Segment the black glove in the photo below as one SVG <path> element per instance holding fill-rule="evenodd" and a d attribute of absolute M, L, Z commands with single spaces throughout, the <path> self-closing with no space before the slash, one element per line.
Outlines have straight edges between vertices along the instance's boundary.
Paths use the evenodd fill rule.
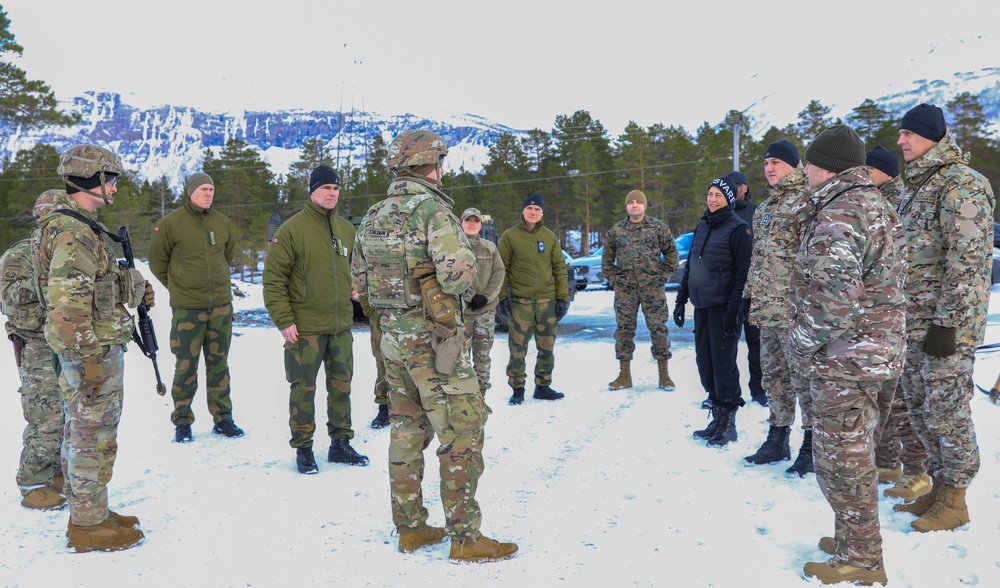
<path fill-rule="evenodd" d="M 496 308 L 497 315 L 500 319 L 503 324 L 509 324 L 510 319 L 511 315 L 511 305 L 509 299 L 506 299 L 499 301 L 498 305 Z"/>
<path fill-rule="evenodd" d="M 676 304 L 673 312 L 673 316 L 675 324 L 679 327 L 683 327 L 685 322 L 685 304 Z"/>
<path fill-rule="evenodd" d="M 741 306 L 740 311 L 743 321 L 746 321 L 749 315 L 751 303 L 751 299 L 747 298 L 743 298 Z"/>
<path fill-rule="evenodd" d="M 469 305 L 472 311 L 476 311 L 483 307 L 487 304 L 488 300 L 486 297 L 480 294 L 475 294 L 472 298 Z"/>
<path fill-rule="evenodd" d="M 723 326 L 723 334 L 727 337 L 736 337 L 740 334 L 741 320 L 739 309 L 728 308 L 724 317 Z"/>
<path fill-rule="evenodd" d="M 948 328 L 932 324 L 928 330 L 925 341 L 925 350 L 928 355 L 937 358 L 944 358 L 956 354 L 955 328 Z"/>
<path fill-rule="evenodd" d="M 569 309 L 570 305 L 569 301 L 563 300 L 557 300 L 556 303 L 555 310 L 557 321 L 561 320 L 567 313 Z"/>

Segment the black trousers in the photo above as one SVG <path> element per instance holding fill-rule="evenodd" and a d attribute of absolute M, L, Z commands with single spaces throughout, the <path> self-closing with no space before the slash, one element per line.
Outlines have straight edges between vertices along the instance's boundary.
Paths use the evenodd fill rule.
<path fill-rule="evenodd" d="M 759 327 L 753 325 L 744 320 L 743 329 L 743 336 L 748 348 L 748 366 L 750 375 L 749 382 L 749 388 L 752 396 L 755 397 L 767 394 L 762 385 L 762 372 L 760 360 L 761 335 Z"/>
<path fill-rule="evenodd" d="M 738 344 L 740 336 L 739 332 L 730 337 L 725 336 L 723 324 L 727 306 L 720 305 L 704 308 L 694 308 L 694 333 L 697 364 L 702 385 L 715 405 L 730 408 L 738 408 L 745 404 L 742 396 L 739 373 L 736 361 Z"/>

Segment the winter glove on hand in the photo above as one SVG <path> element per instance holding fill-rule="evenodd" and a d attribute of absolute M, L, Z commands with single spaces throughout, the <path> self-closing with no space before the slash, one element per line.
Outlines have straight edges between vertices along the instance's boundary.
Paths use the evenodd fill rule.
<path fill-rule="evenodd" d="M 729 308 L 726 312 L 723 323 L 723 334 L 727 337 L 735 337 L 739 335 L 741 322 L 740 317 L 740 313 L 738 309 Z"/>
<path fill-rule="evenodd" d="M 943 358 L 951 356 L 956 353 L 955 328 L 944 327 L 932 324 L 928 330 L 925 341 L 925 350 L 928 355 L 937 358 Z"/>
<path fill-rule="evenodd" d="M 570 305 L 569 301 L 561 300 L 557 300 L 556 303 L 555 310 L 557 321 L 561 320 L 567 313 L 569 309 Z"/>
<path fill-rule="evenodd" d="M 147 280 L 145 283 L 145 288 L 143 296 L 143 302 L 148 308 L 152 308 L 155 304 L 155 293 L 151 282 Z"/>
<path fill-rule="evenodd" d="M 472 298 L 469 305 L 472 311 L 476 311 L 483 307 L 487 304 L 488 300 L 486 297 L 480 294 L 475 294 Z"/>
<path fill-rule="evenodd" d="M 496 307 L 497 314 L 503 324 L 509 324 L 510 319 L 511 315 L 511 304 L 509 299 L 504 299 L 499 302 L 497 308 Z"/>
<path fill-rule="evenodd" d="M 685 322 L 685 304 L 676 304 L 673 313 L 674 323 L 679 327 L 683 327 Z"/>
<path fill-rule="evenodd" d="M 746 321 L 749 315 L 751 303 L 751 299 L 747 298 L 744 298 L 741 305 L 740 312 L 743 320 Z"/>
<path fill-rule="evenodd" d="M 82 370 L 79 387 L 81 394 L 89 399 L 101 389 L 106 379 L 100 356 L 92 358 L 88 357 L 83 360 L 82 366 Z"/>

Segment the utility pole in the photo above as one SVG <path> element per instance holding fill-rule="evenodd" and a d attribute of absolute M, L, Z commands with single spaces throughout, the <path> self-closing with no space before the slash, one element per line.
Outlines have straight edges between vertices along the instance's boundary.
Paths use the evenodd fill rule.
<path fill-rule="evenodd" d="M 742 112 L 737 110 L 731 110 L 727 115 L 725 121 L 733 127 L 733 168 L 736 172 L 740 170 L 740 152 L 739 147 L 740 133 L 744 118 Z"/>

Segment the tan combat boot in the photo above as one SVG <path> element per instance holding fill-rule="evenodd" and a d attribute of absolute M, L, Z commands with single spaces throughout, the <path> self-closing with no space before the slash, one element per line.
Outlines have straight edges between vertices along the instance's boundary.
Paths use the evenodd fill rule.
<path fill-rule="evenodd" d="M 122 527 L 116 523 L 113 517 L 109 516 L 98 525 L 88 526 L 80 526 L 70 523 L 68 534 L 68 547 L 79 553 L 95 551 L 118 551 L 128 549 L 141 543 L 145 535 L 140 530 Z"/>
<path fill-rule="evenodd" d="M 41 510 L 57 510 L 63 508 L 66 504 L 66 499 L 58 492 L 54 488 L 47 486 L 37 488 L 33 489 L 26 494 L 21 501 L 21 505 L 27 508 Z"/>
<path fill-rule="evenodd" d="M 449 558 L 453 561 L 482 562 L 503 560 L 511 557 L 518 551 L 518 546 L 513 543 L 504 543 L 482 536 L 478 541 L 463 543 L 452 541 Z"/>
<path fill-rule="evenodd" d="M 910 524 L 915 531 L 923 532 L 953 530 L 969 522 L 970 518 L 965 498 L 967 489 L 942 485 L 940 490 L 938 499 L 928 512 Z"/>
<path fill-rule="evenodd" d="M 668 373 L 668 360 L 658 360 L 659 388 L 667 391 L 671 391 L 675 390 L 675 385 Z"/>
<path fill-rule="evenodd" d="M 886 584 L 887 578 L 884 568 L 870 570 L 847 562 L 841 561 L 836 558 L 832 558 L 826 562 L 809 562 L 804 567 L 804 575 L 808 578 L 813 577 L 818 578 L 823 584 L 835 584 L 843 582 L 850 582 L 863 585 Z"/>
<path fill-rule="evenodd" d="M 822 537 L 818 544 L 819 549 L 825 553 L 832 555 L 836 555 L 836 542 L 835 538 L 831 537 Z"/>
<path fill-rule="evenodd" d="M 939 480 L 933 480 L 931 491 L 921 496 L 914 501 L 892 506 L 894 512 L 905 512 L 913 514 L 919 517 L 927 513 L 939 499 L 941 484 Z"/>
<path fill-rule="evenodd" d="M 903 469 L 900 465 L 895 468 L 886 468 L 878 467 L 878 484 L 895 484 L 900 480 L 903 475 Z"/>
<path fill-rule="evenodd" d="M 109 519 L 114 521 L 118 526 L 128 529 L 135 529 L 140 526 L 140 522 L 138 518 L 130 515 L 121 515 L 113 511 L 109 511 Z M 69 533 L 73 526 L 71 522 L 68 522 L 66 536 L 69 537 Z"/>
<path fill-rule="evenodd" d="M 446 536 L 446 532 L 444 528 L 430 526 L 426 526 L 404 533 L 400 533 L 398 541 L 398 548 L 400 552 L 409 553 L 429 545 L 441 543 Z"/>
<path fill-rule="evenodd" d="M 633 386 L 630 373 L 630 360 L 620 360 L 620 372 L 617 378 L 608 385 L 610 390 L 616 390 L 630 388 Z"/>
<path fill-rule="evenodd" d="M 900 498 L 908 502 L 913 501 L 926 494 L 932 490 L 932 480 L 925 472 L 920 472 L 915 474 L 904 474 L 894 486 L 883 491 L 883 496 L 890 497 Z"/>

